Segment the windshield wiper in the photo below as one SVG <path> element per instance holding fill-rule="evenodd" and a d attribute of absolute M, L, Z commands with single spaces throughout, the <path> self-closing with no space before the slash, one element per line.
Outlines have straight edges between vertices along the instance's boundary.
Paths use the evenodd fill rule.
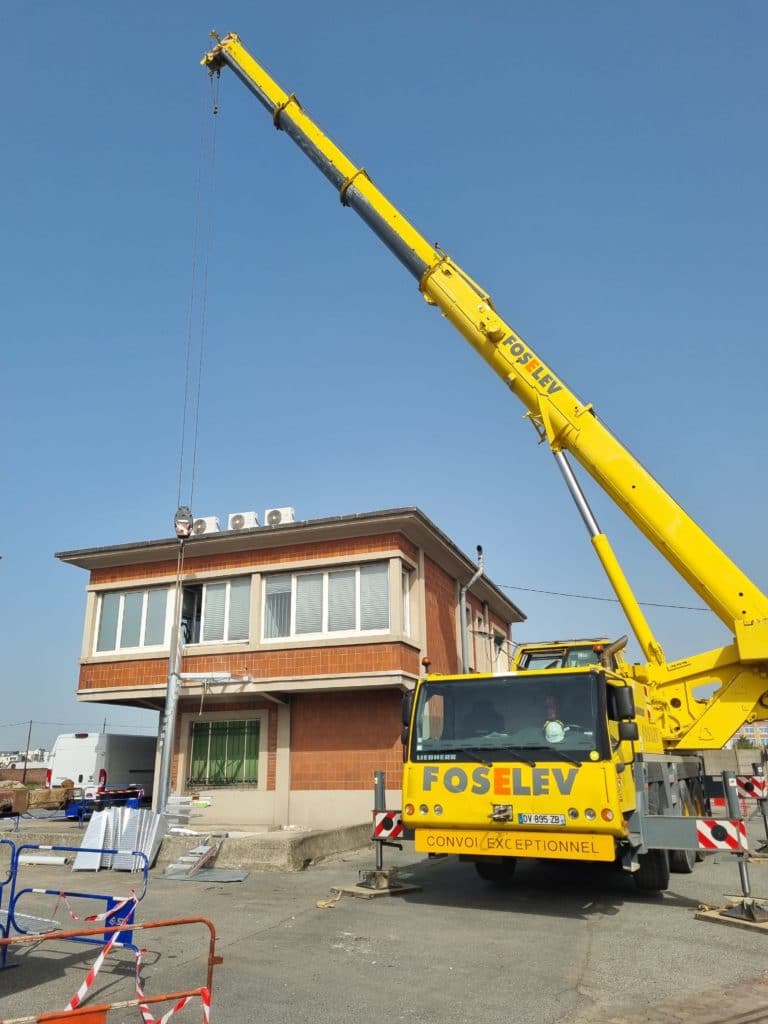
<path fill-rule="evenodd" d="M 536 761 L 521 750 L 510 746 L 505 745 L 494 748 L 487 747 L 481 748 L 484 750 L 493 750 L 493 754 L 512 754 L 515 759 L 534 767 L 536 766 Z"/>
<path fill-rule="evenodd" d="M 551 753 L 556 755 L 561 759 L 575 765 L 580 765 L 583 763 L 563 751 L 553 747 L 546 747 L 548 748 L 541 747 L 540 750 L 546 750 L 547 754 Z"/>

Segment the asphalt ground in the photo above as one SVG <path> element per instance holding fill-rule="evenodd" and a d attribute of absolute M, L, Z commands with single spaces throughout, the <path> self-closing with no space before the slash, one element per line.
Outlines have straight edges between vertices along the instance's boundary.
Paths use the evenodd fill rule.
<path fill-rule="evenodd" d="M 155 869 L 136 917 L 139 922 L 202 914 L 214 923 L 223 964 L 215 968 L 211 1016 L 212 1022 L 282 1024 L 377 1021 L 434 1024 L 507 1024 L 511 1021 L 579 1024 L 697 1022 L 768 1022 L 768 934 L 695 919 L 699 905 L 720 906 L 740 888 L 736 862 L 725 854 L 707 858 L 691 875 L 673 875 L 669 892 L 659 897 L 637 893 L 631 878 L 610 867 L 538 861 L 522 863 L 513 885 L 503 888 L 479 879 L 472 866 L 451 859 L 427 860 L 406 844 L 404 851 L 384 850 L 385 867 L 397 867 L 401 879 L 421 887 L 415 892 L 366 900 L 345 894 L 335 900 L 335 888 L 356 883 L 359 870 L 375 866 L 371 848 L 317 864 L 305 871 L 252 874 L 242 882 L 170 881 Z M 99 949 L 69 942 L 42 942 L 13 951 L 13 967 L 0 971 L 0 1020 L 62 1008 L 79 988 Z M 137 942 L 148 947 L 143 986 L 148 995 L 202 985 L 206 975 L 207 933 L 200 925 L 134 932 Z M 25 866 L 20 882 L 25 886 L 125 895 L 136 876 L 110 871 L 72 873 L 69 867 Z M 134 957 L 126 950 L 112 950 L 93 985 L 91 1001 L 108 1002 L 134 998 Z M 30 894 L 16 909 L 39 916 L 53 915 L 56 897 Z M 768 896 L 768 862 L 749 866 L 754 896 Z M 108 1024 L 142 1021 L 137 1008 L 111 1012 Z M 183 1009 L 173 1021 L 201 1021 L 200 1003 Z M 72 899 L 72 909 L 80 917 L 104 906 Z M 57 915 L 65 927 L 77 927 L 61 906 Z"/>

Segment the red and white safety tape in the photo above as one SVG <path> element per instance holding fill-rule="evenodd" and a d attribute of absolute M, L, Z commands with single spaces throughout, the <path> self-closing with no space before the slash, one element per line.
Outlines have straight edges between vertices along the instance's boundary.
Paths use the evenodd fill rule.
<path fill-rule="evenodd" d="M 64 1009 L 70 1012 L 80 1006 L 92 986 L 99 971 L 120 933 L 115 930 L 90 969 L 83 983 Z M 148 1004 L 140 1002 L 139 1008 L 145 1024 L 165 1024 L 195 996 L 189 995 L 182 998 L 160 1018 L 155 1018 L 149 1008 Z M 142 965 L 142 956 L 147 950 L 137 950 L 136 955 L 136 995 L 138 1000 L 143 1000 L 147 998 L 143 991 L 140 974 Z M 208 987 L 203 987 L 200 992 L 204 1024 L 209 1024 L 211 996 Z"/>
<path fill-rule="evenodd" d="M 140 1003 L 139 1009 L 145 1024 L 166 1024 L 178 1011 L 182 1009 L 195 997 L 190 994 L 182 998 L 160 1018 L 155 1018 L 147 1003 Z M 136 965 L 136 988 L 137 998 L 141 1000 L 146 998 L 142 988 L 141 978 L 142 956 L 147 950 L 142 949 L 137 952 Z M 209 1024 L 210 1016 L 210 1006 L 211 998 L 209 988 L 203 987 L 200 993 L 203 1012 L 203 1024 Z"/>
<path fill-rule="evenodd" d="M 68 1011 L 76 1009 L 82 1002 L 93 983 L 106 957 L 109 953 L 119 934 L 116 930 L 112 935 L 88 972 L 83 983 L 65 1008 Z"/>
<path fill-rule="evenodd" d="M 130 905 L 134 905 L 139 901 L 134 890 L 130 890 L 127 897 L 102 913 L 87 915 L 81 919 L 75 914 L 67 897 L 64 893 L 59 893 L 57 901 L 52 917 L 55 917 L 59 907 L 62 903 L 66 906 L 69 918 L 75 921 L 96 922 L 105 920 L 120 912 L 123 908 Z"/>

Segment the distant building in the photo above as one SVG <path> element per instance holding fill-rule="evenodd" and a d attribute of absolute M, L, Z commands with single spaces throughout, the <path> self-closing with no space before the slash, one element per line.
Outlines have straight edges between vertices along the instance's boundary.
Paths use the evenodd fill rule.
<path fill-rule="evenodd" d="M 745 740 L 759 748 L 764 747 L 768 747 L 768 722 L 755 722 L 755 723 L 744 725 L 735 733 L 729 745 L 732 746 L 739 739 Z"/>
<path fill-rule="evenodd" d="M 173 748 L 173 793 L 213 793 L 206 819 L 227 824 L 293 824 L 320 827 L 366 821 L 371 813 L 374 771 L 385 770 L 388 789 L 397 805 L 401 780 L 401 695 L 413 687 L 427 656 L 433 672 L 451 674 L 460 671 L 460 591 L 476 571 L 470 559 L 416 507 L 298 522 L 290 509 L 270 509 L 261 528 L 252 512 L 231 515 L 224 531 L 213 517 L 196 521 L 194 535 L 185 543 L 183 565 L 178 564 L 179 544 L 176 538 L 58 553 L 57 558 L 90 572 L 77 694 L 79 701 L 164 710 L 177 573 L 183 594 L 183 681 Z M 467 635 L 471 668 L 482 672 L 508 669 L 512 625 L 525 619 L 523 613 L 491 580 L 482 575 L 467 594 Z"/>

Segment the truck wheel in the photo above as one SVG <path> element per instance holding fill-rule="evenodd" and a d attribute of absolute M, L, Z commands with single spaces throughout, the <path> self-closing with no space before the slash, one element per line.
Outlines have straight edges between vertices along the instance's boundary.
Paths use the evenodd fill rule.
<path fill-rule="evenodd" d="M 693 872 L 696 862 L 696 850 L 671 850 L 669 856 L 669 861 L 670 871 L 674 873 L 689 874 Z"/>
<path fill-rule="evenodd" d="M 670 877 L 670 865 L 667 850 L 652 850 L 645 854 L 639 855 L 638 860 L 640 865 L 639 870 L 633 873 L 635 884 L 638 890 L 645 892 L 660 892 L 668 889 Z"/>
<path fill-rule="evenodd" d="M 693 872 L 697 858 L 695 849 L 669 851 L 670 871 L 676 873 L 689 874 Z M 680 793 L 683 816 L 696 816 L 696 810 L 687 784 L 683 780 L 680 784 Z"/>
<path fill-rule="evenodd" d="M 706 816 L 706 812 L 707 806 L 703 788 L 700 780 L 691 780 L 690 787 L 690 793 L 695 816 L 700 817 Z M 703 862 L 705 858 L 701 850 L 695 851 L 695 859 L 697 863 Z"/>
<path fill-rule="evenodd" d="M 511 881 L 513 877 L 517 862 L 515 858 L 507 857 L 503 857 L 496 858 L 488 857 L 474 862 L 477 873 L 483 880 L 496 883 L 507 883 Z"/>

